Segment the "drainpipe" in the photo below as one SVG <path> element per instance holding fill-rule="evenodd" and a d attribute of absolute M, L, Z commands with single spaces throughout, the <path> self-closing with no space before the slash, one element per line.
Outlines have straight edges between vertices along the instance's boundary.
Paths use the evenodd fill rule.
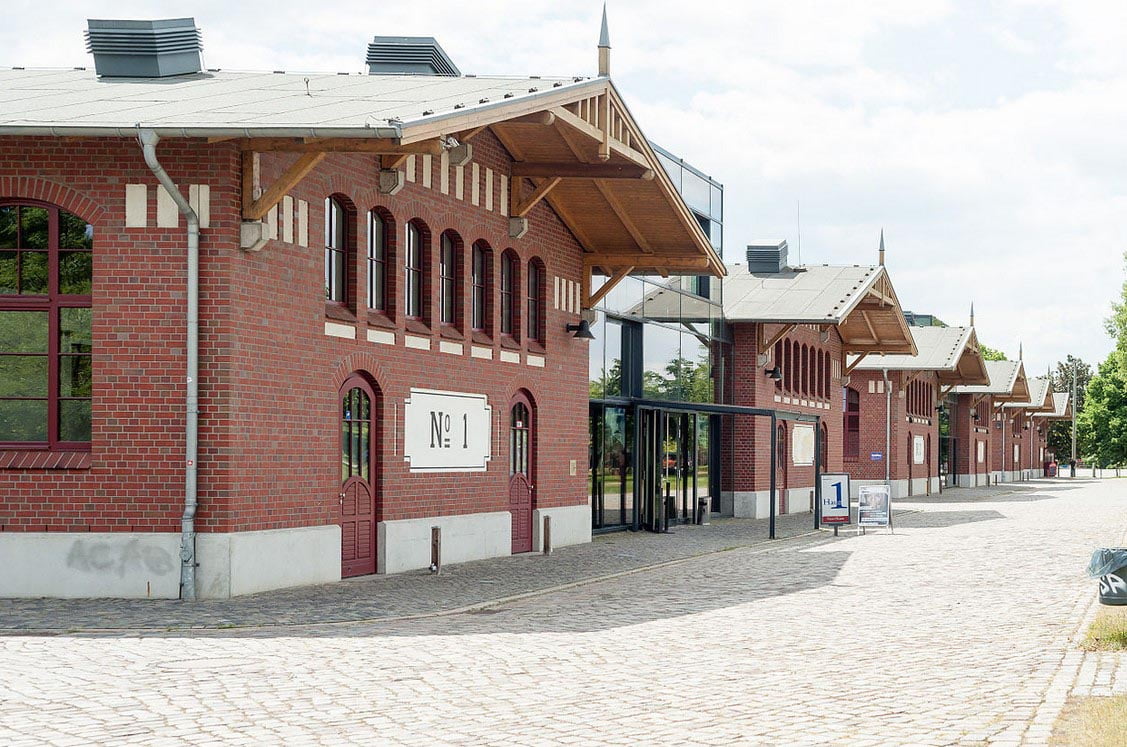
<path fill-rule="evenodd" d="M 197 492 L 198 430 L 198 356 L 199 334 L 198 312 L 199 292 L 199 218 L 157 159 L 156 150 L 160 137 L 153 130 L 138 130 L 138 138 L 146 163 L 163 187 L 171 196 L 187 223 L 187 321 L 186 360 L 185 489 L 184 509 L 181 520 L 181 548 L 180 597 L 185 600 L 196 600 L 196 534 L 194 522 L 198 503 Z"/>
<path fill-rule="evenodd" d="M 891 491 L 891 479 L 890 475 L 891 463 L 891 433 L 892 413 L 891 406 L 892 402 L 891 395 L 891 385 L 887 369 L 882 369 L 882 373 L 886 396 L 886 423 L 885 456 L 885 470 L 886 474 L 885 479 L 889 486 Z"/>

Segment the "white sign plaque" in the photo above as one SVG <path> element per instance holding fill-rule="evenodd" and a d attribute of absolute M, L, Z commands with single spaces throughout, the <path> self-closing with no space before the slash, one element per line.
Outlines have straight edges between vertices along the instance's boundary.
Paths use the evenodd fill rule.
<path fill-rule="evenodd" d="M 977 441 L 977 463 L 985 463 L 985 442 L 980 440 L 981 441 Z"/>
<path fill-rule="evenodd" d="M 491 456 L 491 410 L 486 395 L 412 388 L 404 404 L 404 454 L 412 472 L 464 472 L 485 471 Z"/>
<path fill-rule="evenodd" d="M 886 527 L 890 526 L 891 509 L 890 485 L 871 485 L 859 487 L 858 526 L 863 527 Z"/>
<path fill-rule="evenodd" d="M 820 478 L 820 512 L 821 522 L 823 526 L 842 525 L 848 525 L 850 521 L 850 488 L 849 475 L 844 473 L 821 473 Z"/>
<path fill-rule="evenodd" d="M 814 426 L 808 425 L 797 425 L 793 426 L 792 439 L 792 463 L 797 466 L 813 466 L 815 450 L 814 446 L 815 436 Z"/>
<path fill-rule="evenodd" d="M 913 463 L 919 465 L 923 464 L 925 460 L 925 438 L 921 435 L 915 435 L 913 441 Z"/>

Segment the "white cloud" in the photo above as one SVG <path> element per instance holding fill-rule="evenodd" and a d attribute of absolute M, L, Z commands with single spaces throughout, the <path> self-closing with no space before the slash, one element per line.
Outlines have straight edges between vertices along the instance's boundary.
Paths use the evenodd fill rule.
<path fill-rule="evenodd" d="M 1023 340 L 1029 369 L 1038 372 L 1070 352 L 1096 363 L 1110 347 L 1100 325 L 1124 278 L 1121 258 L 1127 239 L 1127 4 L 1119 0 L 918 0 L 727 2 L 614 0 L 610 7 L 613 75 L 648 135 L 725 183 L 727 258 L 737 260 L 748 239 L 795 238 L 795 202 L 802 200 L 804 260 L 851 263 L 874 261 L 878 231 L 886 228 L 893 281 L 904 306 L 961 323 L 973 298 L 983 341 L 1013 354 Z M 192 9 L 203 32 L 208 66 L 253 69 L 361 70 L 366 43 L 373 34 L 434 34 L 464 71 L 478 73 L 593 74 L 600 5 L 482 0 L 469 13 L 462 2 L 378 3 L 343 0 L 312 14 L 307 3 L 279 0 L 268 5 L 199 0 Z M 178 2 L 55 2 L 50 25 L 42 23 L 41 4 L 10 0 L 0 34 L 0 65 L 89 65 L 80 37 L 87 17 L 164 17 L 184 14 Z"/>

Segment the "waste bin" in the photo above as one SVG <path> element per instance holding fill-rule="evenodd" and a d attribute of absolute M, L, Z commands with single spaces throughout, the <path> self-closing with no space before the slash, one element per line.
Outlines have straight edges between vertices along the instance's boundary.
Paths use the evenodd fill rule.
<path fill-rule="evenodd" d="M 1099 579 L 1099 602 L 1104 605 L 1117 606 L 1127 606 L 1127 548 L 1102 548 L 1094 551 L 1089 565 L 1088 572 L 1091 577 Z"/>
<path fill-rule="evenodd" d="M 709 525 L 710 509 L 710 498 L 706 497 L 698 497 L 698 504 L 697 508 L 698 518 L 698 524 L 703 525 Z"/>

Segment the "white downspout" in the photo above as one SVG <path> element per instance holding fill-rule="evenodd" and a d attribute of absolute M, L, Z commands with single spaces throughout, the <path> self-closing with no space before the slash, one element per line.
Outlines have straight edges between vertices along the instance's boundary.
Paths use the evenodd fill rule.
<path fill-rule="evenodd" d="M 180 598 L 186 600 L 196 600 L 196 535 L 194 523 L 198 503 L 197 486 L 198 438 L 198 358 L 199 336 L 198 308 L 199 300 L 199 218 L 155 156 L 160 137 L 152 130 L 139 130 L 138 137 L 145 161 L 162 186 L 170 195 L 187 221 L 187 281 L 185 441 L 185 493 L 184 508 L 181 520 L 181 547 Z"/>
<path fill-rule="evenodd" d="M 882 373 L 886 396 L 886 422 L 885 455 L 885 470 L 886 474 L 885 479 L 889 486 L 891 492 L 891 480 L 890 476 L 891 460 L 891 432 L 892 414 L 891 405 L 892 401 L 891 396 L 891 386 L 887 369 L 882 369 Z"/>

